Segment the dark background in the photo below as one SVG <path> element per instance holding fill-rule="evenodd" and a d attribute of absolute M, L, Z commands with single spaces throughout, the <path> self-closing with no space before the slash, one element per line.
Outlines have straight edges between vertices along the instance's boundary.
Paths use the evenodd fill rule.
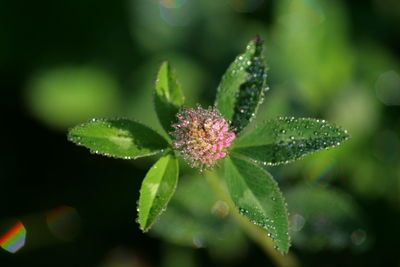
<path fill-rule="evenodd" d="M 159 231 L 153 234 L 142 234 L 135 223 L 137 199 L 141 181 L 154 159 L 135 161 L 116 160 L 95 155 L 66 141 L 67 128 L 94 117 L 126 116 L 136 118 L 158 129 L 156 117 L 152 110 L 151 91 L 159 63 L 166 58 L 175 66 L 189 104 L 211 105 L 221 76 L 236 55 L 242 52 L 248 40 L 259 34 L 265 42 L 271 89 L 260 112 L 259 121 L 281 115 L 325 118 L 348 129 L 353 138 L 342 147 L 308 157 L 297 163 L 271 170 L 287 195 L 288 205 L 310 213 L 305 225 L 303 239 L 293 235 L 293 252 L 304 266 L 400 266 L 398 254 L 400 192 L 400 62 L 400 3 L 394 0 L 340 1 L 284 0 L 159 1 L 153 0 L 110 1 L 97 0 L 69 1 L 13 1 L 1 0 L 0 5 L 0 78 L 1 98 L 0 221 L 5 225 L 10 220 L 21 220 L 26 227 L 27 235 L 25 246 L 14 254 L 0 249 L 0 266 L 264 266 L 273 264 L 256 244 L 244 237 L 233 251 L 217 257 L 208 244 L 204 248 L 176 240 Z M 319 190 L 338 193 L 335 197 L 343 200 L 350 213 L 328 215 L 313 206 L 319 199 L 305 203 L 304 197 L 312 200 L 313 195 L 305 192 Z M 58 238 L 47 224 L 46 215 L 63 205 L 71 207 L 69 217 L 61 230 L 63 238 Z M 330 226 L 321 231 L 321 224 L 314 220 L 325 214 Z M 190 169 L 180 183 L 195 176 Z M 174 227 L 186 227 L 178 221 Z"/>

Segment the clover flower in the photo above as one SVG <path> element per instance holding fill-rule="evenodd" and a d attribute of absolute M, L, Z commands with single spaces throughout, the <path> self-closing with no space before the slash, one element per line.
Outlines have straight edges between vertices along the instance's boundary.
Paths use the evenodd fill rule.
<path fill-rule="evenodd" d="M 181 112 L 176 115 L 179 120 L 179 122 L 171 126 L 175 129 L 171 134 L 175 139 L 173 145 L 174 148 L 179 151 L 182 157 L 193 167 L 202 170 L 212 168 L 216 163 L 218 159 L 225 157 L 227 153 L 227 149 L 235 138 L 235 133 L 229 131 L 229 125 L 230 121 L 223 118 L 220 113 L 216 108 L 209 107 L 208 109 L 204 109 L 198 105 L 197 109 L 187 108 L 182 109 Z"/>

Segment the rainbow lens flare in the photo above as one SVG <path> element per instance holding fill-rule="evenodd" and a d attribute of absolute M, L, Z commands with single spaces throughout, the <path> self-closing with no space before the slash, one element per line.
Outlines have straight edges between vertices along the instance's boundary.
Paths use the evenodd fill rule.
<path fill-rule="evenodd" d="M 336 161 L 331 158 L 314 158 L 307 164 L 303 171 L 308 180 L 311 184 L 325 186 L 331 183 L 335 176 L 336 165 Z"/>
<path fill-rule="evenodd" d="M 26 230 L 24 226 L 21 221 L 20 222 L 19 220 L 10 227 L 8 229 L 0 238 L 0 246 L 4 249 L 9 252 L 14 253 L 21 249 L 24 246 L 26 238 Z"/>
<path fill-rule="evenodd" d="M 75 238 L 79 232 L 80 228 L 80 219 L 79 215 L 75 209 L 69 206 L 61 206 L 49 211 L 46 218 L 47 224 L 50 230 L 54 236 L 62 240 L 67 241 L 71 240 Z"/>

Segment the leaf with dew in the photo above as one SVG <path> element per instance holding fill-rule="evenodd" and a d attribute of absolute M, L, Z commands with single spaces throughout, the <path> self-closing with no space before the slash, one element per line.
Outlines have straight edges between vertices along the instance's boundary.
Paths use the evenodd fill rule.
<path fill-rule="evenodd" d="M 106 119 L 98 120 L 94 119 L 87 123 L 84 123 L 71 129 L 68 134 L 68 139 L 76 144 L 89 148 L 91 152 L 107 156 L 126 159 L 134 159 L 140 157 L 153 155 L 161 152 L 168 147 L 167 141 L 159 134 L 150 128 L 138 122 L 127 119 Z"/>
<path fill-rule="evenodd" d="M 237 138 L 234 142 L 232 153 L 240 154 L 265 165 L 272 165 L 285 164 L 300 158 L 308 154 L 321 150 L 336 147 L 349 138 L 347 131 L 343 129 L 330 124 L 323 120 L 305 118 L 280 117 L 266 122 Z"/>
<path fill-rule="evenodd" d="M 238 56 L 228 68 L 223 77 L 219 85 L 215 103 L 218 109 L 225 118 L 232 121 L 231 125 L 237 134 L 251 121 L 257 111 L 259 105 L 263 100 L 265 91 L 268 90 L 266 79 L 267 78 L 266 69 L 262 56 L 262 41 L 258 37 L 249 42 L 244 53 Z"/>
<path fill-rule="evenodd" d="M 227 186 L 232 199 L 241 214 L 248 218 L 251 222 L 267 230 L 269 236 L 274 242 L 278 250 L 283 253 L 287 253 L 290 246 L 290 241 L 288 223 L 288 214 L 285 206 L 285 202 L 283 197 L 276 182 L 270 174 L 263 168 L 250 161 L 232 155 L 225 160 L 225 177 Z"/>

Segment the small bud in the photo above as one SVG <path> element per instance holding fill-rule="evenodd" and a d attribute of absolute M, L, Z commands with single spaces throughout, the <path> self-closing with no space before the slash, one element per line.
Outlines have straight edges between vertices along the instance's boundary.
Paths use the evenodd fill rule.
<path fill-rule="evenodd" d="M 216 108 L 203 109 L 200 105 L 197 109 L 187 108 L 182 109 L 177 115 L 179 122 L 171 126 L 175 129 L 171 134 L 174 138 L 173 147 L 180 152 L 181 156 L 194 168 L 199 168 L 200 170 L 209 169 L 215 166 L 217 160 L 226 156 L 227 154 L 227 149 L 235 138 L 235 133 L 229 131 L 229 120 L 224 119 Z"/>

